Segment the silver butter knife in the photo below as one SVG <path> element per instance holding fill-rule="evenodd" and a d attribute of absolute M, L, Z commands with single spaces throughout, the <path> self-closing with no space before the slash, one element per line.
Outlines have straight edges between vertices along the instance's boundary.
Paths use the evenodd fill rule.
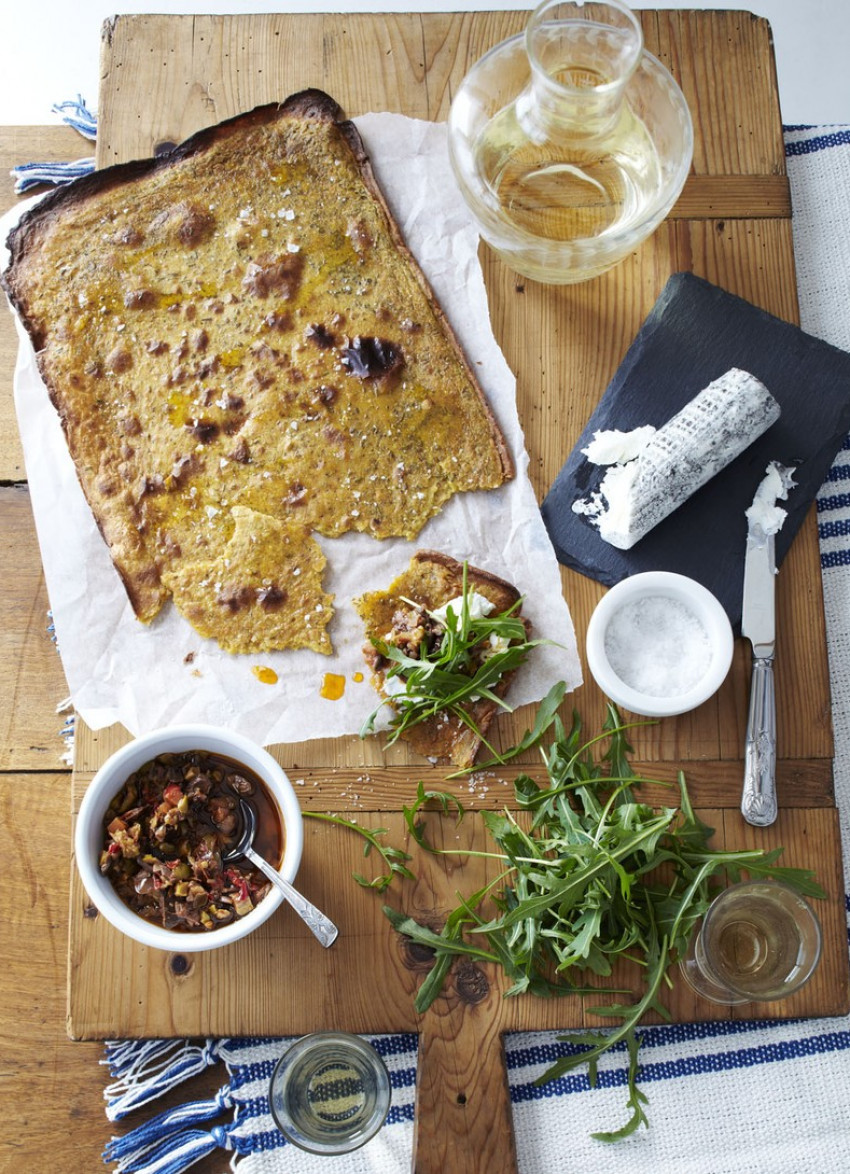
<path fill-rule="evenodd" d="M 746 511 L 748 530 L 745 559 L 741 634 L 751 641 L 753 655 L 750 700 L 745 749 L 745 766 L 741 810 L 746 822 L 756 826 L 768 826 L 777 819 L 776 780 L 776 710 L 773 665 L 775 646 L 775 535 L 785 520 L 786 512 L 777 505 L 777 499 L 787 499 L 789 492 L 796 484 L 793 479 L 794 468 L 772 460 L 767 467 L 764 478 L 758 488 L 752 506 Z"/>
<path fill-rule="evenodd" d="M 777 819 L 777 806 L 775 776 L 776 752 L 776 715 L 773 665 L 775 646 L 775 536 L 751 535 L 747 539 L 744 575 L 742 633 L 751 642 L 753 654 L 750 700 L 745 749 L 745 766 L 741 810 L 746 822 L 756 826 L 768 826 Z"/>

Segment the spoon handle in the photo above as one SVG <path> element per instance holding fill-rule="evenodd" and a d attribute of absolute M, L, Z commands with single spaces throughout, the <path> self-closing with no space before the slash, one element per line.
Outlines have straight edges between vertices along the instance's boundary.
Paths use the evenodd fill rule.
<path fill-rule="evenodd" d="M 281 891 L 288 902 L 308 927 L 323 947 L 330 947 L 336 939 L 339 931 L 336 925 L 287 881 L 265 860 L 251 846 L 245 846 L 243 853 Z"/>

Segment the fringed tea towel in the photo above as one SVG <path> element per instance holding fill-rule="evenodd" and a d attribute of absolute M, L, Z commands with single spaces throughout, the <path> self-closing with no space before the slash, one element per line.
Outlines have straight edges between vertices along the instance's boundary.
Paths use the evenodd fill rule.
<path fill-rule="evenodd" d="M 143 1171 L 147 1174 L 178 1174 L 200 1158 L 218 1150 L 231 1153 L 231 1167 L 241 1174 L 275 1174 L 286 1169 L 303 1174 L 328 1174 L 327 1158 L 307 1154 L 287 1143 L 270 1114 L 267 1092 L 273 1070 L 291 1039 L 251 1039 L 211 1040 L 196 1044 L 180 1041 L 125 1041 L 106 1044 L 107 1062 L 115 1080 L 105 1090 L 108 1117 L 118 1120 L 219 1061 L 225 1065 L 229 1077 L 212 1099 L 188 1101 L 177 1108 L 145 1119 L 135 1129 L 110 1143 L 103 1156 L 119 1172 Z M 392 1102 L 386 1125 L 367 1146 L 335 1161 L 338 1174 L 388 1174 L 409 1169 L 412 1146 L 413 1107 L 418 1040 L 415 1035 L 366 1036 L 387 1065 L 392 1089 Z"/>
<path fill-rule="evenodd" d="M 642 1033 L 642 1089 L 650 1098 L 651 1128 L 614 1147 L 592 1140 L 591 1131 L 618 1126 L 624 1119 L 625 1054 L 622 1048 L 604 1058 L 595 1090 L 580 1073 L 538 1089 L 533 1082 L 558 1056 L 577 1049 L 549 1033 L 515 1034 L 505 1039 L 520 1174 L 646 1174 L 752 1174 L 769 1168 L 772 1174 L 846 1174 L 846 1149 L 849 1136 L 844 1105 L 850 1065 L 850 1032 L 846 1020 L 791 1023 L 735 1022 L 646 1028 Z M 143 1118 L 136 1128 L 113 1140 L 103 1156 L 119 1173 L 179 1174 L 201 1158 L 217 1152 L 236 1174 L 327 1174 L 329 1159 L 306 1154 L 285 1142 L 270 1114 L 267 1091 L 273 1068 L 291 1040 L 279 1039 L 208 1040 L 197 1045 L 176 1041 L 136 1041 L 107 1044 L 107 1060 L 116 1078 L 106 1091 L 111 1119 Z M 390 1073 L 393 1102 L 386 1126 L 362 1150 L 332 1160 L 336 1174 L 407 1174 L 411 1166 L 417 1039 L 413 1034 L 367 1037 L 384 1058 Z M 156 1096 L 220 1061 L 229 1075 L 212 1099 L 191 1101 L 159 1115 L 142 1112 Z"/>
<path fill-rule="evenodd" d="M 67 183 L 94 170 L 94 157 L 90 157 L 70 162 L 34 162 L 21 164 L 12 169 L 11 175 L 15 178 L 15 193 L 22 194 L 34 187 L 46 184 L 54 185 Z M 53 106 L 52 111 L 60 115 L 63 121 L 91 141 L 96 141 L 96 115 L 87 108 L 82 97 L 78 96 L 76 100 L 63 102 Z"/>

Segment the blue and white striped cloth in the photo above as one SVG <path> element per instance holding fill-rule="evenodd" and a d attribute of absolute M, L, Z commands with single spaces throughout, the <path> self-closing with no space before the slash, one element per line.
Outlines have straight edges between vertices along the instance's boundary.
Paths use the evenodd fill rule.
<path fill-rule="evenodd" d="M 18 165 L 11 172 L 15 182 L 15 194 L 23 194 L 33 188 L 45 185 L 65 184 L 94 170 L 94 157 L 88 157 L 68 162 L 31 162 Z M 54 105 L 52 111 L 60 115 L 62 121 L 91 141 L 96 141 L 97 122 L 95 114 L 88 110 L 82 97 L 78 96 L 76 100 L 70 100 Z"/>
<path fill-rule="evenodd" d="M 603 1057 L 595 1089 L 581 1071 L 538 1089 L 533 1080 L 571 1046 L 546 1033 L 510 1035 L 505 1041 L 520 1174 L 761 1174 L 848 1174 L 850 1160 L 850 1019 L 655 1026 L 643 1031 L 641 1086 L 650 1097 L 650 1128 L 613 1147 L 590 1139 L 594 1130 L 615 1128 L 623 1122 L 627 1063 L 623 1047 Z M 199 1157 L 219 1149 L 231 1152 L 232 1168 L 242 1174 L 327 1174 L 327 1159 L 312 1157 L 286 1144 L 270 1116 L 266 1091 L 273 1066 L 288 1044 L 284 1039 L 209 1040 L 199 1046 L 177 1041 L 108 1043 L 106 1060 L 114 1077 L 106 1092 L 109 1119 L 142 1124 L 107 1148 L 106 1157 L 119 1171 L 176 1174 Z M 850 352 L 850 127 L 787 127 L 786 151 L 792 188 L 794 234 L 802 327 Z M 819 522 L 836 744 L 835 783 L 846 862 L 850 857 L 850 440 L 839 454 L 818 499 Z M 392 1075 L 393 1107 L 386 1127 L 364 1149 L 334 1161 L 335 1174 L 403 1174 L 410 1169 L 417 1045 L 415 1035 L 373 1037 Z M 219 1061 L 228 1073 L 216 1098 L 151 1117 L 151 1098 Z"/>

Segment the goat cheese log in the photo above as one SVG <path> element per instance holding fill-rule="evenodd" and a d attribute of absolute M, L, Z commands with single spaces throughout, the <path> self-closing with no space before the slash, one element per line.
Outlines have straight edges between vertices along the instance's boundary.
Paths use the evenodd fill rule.
<path fill-rule="evenodd" d="M 584 515 L 598 528 L 603 539 L 619 549 L 628 550 L 748 447 L 780 417 L 780 407 L 763 383 L 752 374 L 734 367 L 703 389 L 679 412 L 658 430 L 639 429 L 648 435 L 636 455 L 605 457 L 605 434 L 597 433 L 593 442 L 583 452 L 595 463 L 610 464 L 597 491 L 573 503 L 573 512 Z M 624 452 L 621 433 L 618 444 L 610 446 L 612 451 Z"/>

